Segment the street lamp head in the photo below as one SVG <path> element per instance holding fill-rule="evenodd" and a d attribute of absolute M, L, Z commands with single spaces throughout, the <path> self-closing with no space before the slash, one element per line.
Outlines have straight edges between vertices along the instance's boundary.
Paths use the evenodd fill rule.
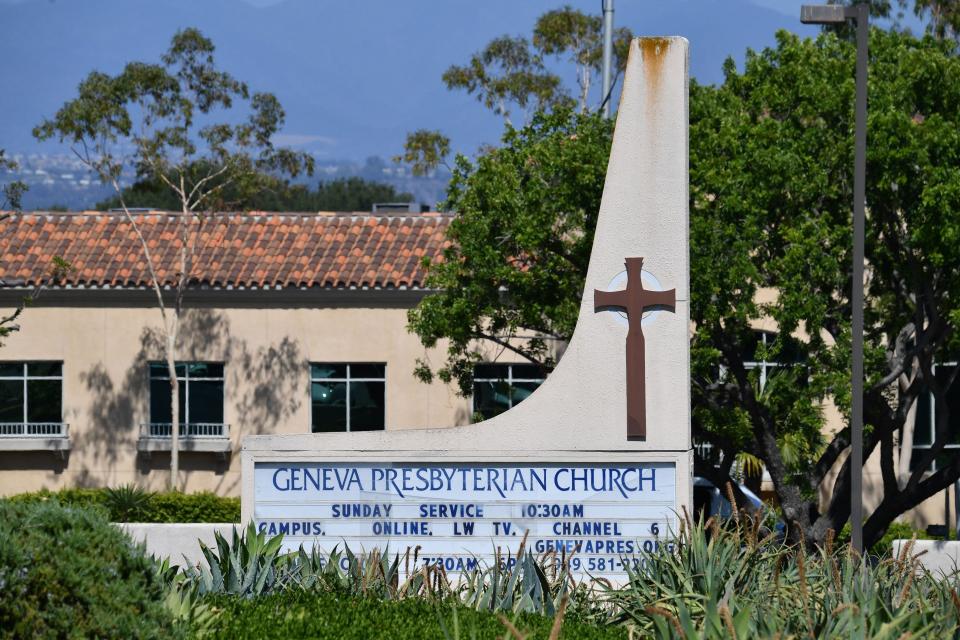
<path fill-rule="evenodd" d="M 805 24 L 837 24 L 845 22 L 847 17 L 844 5 L 803 5 L 801 8 L 801 14 L 800 21 Z"/>

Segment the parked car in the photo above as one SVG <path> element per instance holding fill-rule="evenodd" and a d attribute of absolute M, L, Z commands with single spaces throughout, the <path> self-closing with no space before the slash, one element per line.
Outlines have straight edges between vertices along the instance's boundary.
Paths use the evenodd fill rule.
<path fill-rule="evenodd" d="M 732 507 L 726 496 L 726 491 L 717 487 L 707 479 L 700 477 L 695 477 L 693 491 L 694 513 L 698 515 L 703 511 L 705 519 L 715 515 L 722 517 L 730 517 L 732 513 Z M 758 508 L 762 506 L 762 500 L 746 486 L 739 484 L 739 488 L 750 502 L 752 508 Z M 741 508 L 746 505 L 739 505 Z"/>

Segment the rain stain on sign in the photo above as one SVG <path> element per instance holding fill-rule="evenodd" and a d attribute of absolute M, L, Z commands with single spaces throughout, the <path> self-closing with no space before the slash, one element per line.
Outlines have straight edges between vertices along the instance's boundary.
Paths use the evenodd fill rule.
<path fill-rule="evenodd" d="M 643 77 L 646 87 L 646 103 L 648 108 L 655 104 L 661 78 L 663 65 L 666 56 L 671 44 L 671 39 L 666 37 L 645 37 L 637 39 L 637 43 L 642 55 Z"/>

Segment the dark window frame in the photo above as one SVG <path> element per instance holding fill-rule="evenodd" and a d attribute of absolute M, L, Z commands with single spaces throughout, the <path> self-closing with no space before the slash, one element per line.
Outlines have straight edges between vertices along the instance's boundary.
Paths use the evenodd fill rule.
<path fill-rule="evenodd" d="M 19 365 L 21 371 L 20 375 L 4 375 L 0 372 L 0 380 L 11 380 L 22 381 L 22 404 L 21 421 L 8 424 L 64 424 L 63 407 L 63 360 L 30 360 L 18 361 L 1 361 L 0 365 Z M 59 419 L 54 421 L 33 422 L 29 420 L 29 409 L 30 403 L 29 384 L 30 380 L 54 380 L 60 382 L 59 405 Z M 61 366 L 59 375 L 50 376 L 30 375 L 28 366 L 37 364 L 55 364 Z"/>
<path fill-rule="evenodd" d="M 176 361 L 175 368 L 183 367 L 183 374 L 177 374 L 178 385 L 181 381 L 184 385 L 183 399 L 183 410 L 180 416 L 181 425 L 200 424 L 213 424 L 226 425 L 226 367 L 224 362 L 216 361 Z M 190 381 L 203 382 L 221 382 L 222 405 L 220 409 L 221 421 L 210 423 L 191 423 L 189 419 L 190 411 Z M 167 382 L 169 387 L 170 378 L 166 362 L 152 361 L 147 364 L 148 372 L 148 418 L 149 424 L 168 424 L 164 422 L 155 420 L 152 411 L 151 384 L 154 380 Z M 220 377 L 200 376 L 190 376 L 191 365 L 215 365 L 221 367 L 222 371 Z M 163 374 L 154 376 L 153 371 L 154 366 L 162 367 Z"/>
<path fill-rule="evenodd" d="M 309 433 L 349 433 L 354 432 L 352 428 L 351 407 L 351 383 L 366 382 L 377 382 L 382 383 L 384 388 L 382 428 L 365 428 L 357 431 L 373 431 L 386 430 L 387 402 L 387 363 L 383 362 L 361 361 L 330 361 L 320 362 L 309 362 L 310 404 L 310 416 Z M 314 414 L 313 387 L 314 383 L 325 383 L 323 382 L 341 383 L 345 384 L 345 404 L 344 409 L 346 419 L 344 431 L 314 431 Z M 360 376 L 352 376 L 352 370 L 354 366 L 359 367 L 374 366 L 383 368 L 382 377 Z M 345 376 L 314 376 L 314 367 L 324 367 L 322 366 L 345 367 Z"/>
<path fill-rule="evenodd" d="M 917 462 L 924 453 L 932 448 L 935 441 L 936 415 L 936 402 L 932 391 L 928 391 L 925 399 L 923 395 L 919 396 L 916 401 L 918 405 L 923 402 L 929 403 L 925 409 L 917 405 L 917 421 L 914 426 L 914 436 L 911 455 L 911 472 L 915 469 Z M 960 366 L 960 361 L 949 361 L 941 363 L 933 363 L 932 372 L 935 377 L 938 367 L 955 367 Z M 948 443 L 942 449 L 941 455 L 953 451 L 960 456 L 960 443 Z M 929 444 L 917 444 L 918 432 L 920 428 L 925 428 Z M 937 461 L 935 458 L 925 473 L 932 473 L 938 470 Z M 951 420 L 958 424 L 957 429 L 960 430 L 960 415 L 953 415 Z M 960 392 L 960 374 L 952 383 Z M 927 419 L 926 424 L 922 425 L 920 419 L 922 414 L 926 414 Z"/>
<path fill-rule="evenodd" d="M 507 383 L 507 389 L 508 407 L 501 412 L 492 416 L 482 418 L 486 420 L 508 411 L 521 402 L 514 402 L 514 383 L 537 383 L 538 387 L 546 381 L 546 376 L 534 378 L 521 376 L 516 378 L 513 374 L 514 366 L 523 367 L 528 367 L 532 364 L 522 362 L 510 363 L 484 362 L 479 364 L 474 368 L 473 391 L 471 398 L 471 416 L 483 415 L 476 407 L 477 383 Z M 476 376 L 478 367 L 506 367 L 507 377 L 496 377 Z"/>

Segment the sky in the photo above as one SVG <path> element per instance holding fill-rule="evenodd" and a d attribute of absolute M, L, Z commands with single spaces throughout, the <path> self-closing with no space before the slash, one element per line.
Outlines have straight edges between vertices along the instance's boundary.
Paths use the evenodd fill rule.
<path fill-rule="evenodd" d="M 4 24 L 4 38 L 0 39 L 0 114 L 0 146 L 12 153 L 66 153 L 66 147 L 55 142 L 37 144 L 30 129 L 75 95 L 78 82 L 94 69 L 115 74 L 129 60 L 157 61 L 177 29 L 195 25 L 215 41 L 218 64 L 257 90 L 275 92 L 287 112 L 287 123 L 277 142 L 313 153 L 320 159 L 361 160 L 374 154 L 387 158 L 400 152 L 406 133 L 420 128 L 439 129 L 452 139 L 453 150 L 473 154 L 483 144 L 498 141 L 504 123 L 466 93 L 447 91 L 440 76 L 450 64 L 461 64 L 493 38 L 503 34 L 529 35 L 538 15 L 567 3 L 586 12 L 600 13 L 601 0 L 294 0 L 0 0 L 0 24 Z M 691 76 L 708 83 L 722 81 L 721 64 L 729 55 L 741 63 L 746 49 L 772 46 L 777 29 L 787 29 L 805 36 L 816 36 L 817 28 L 799 24 L 799 0 L 615 0 L 615 23 L 641 35 L 683 35 L 691 41 Z M 556 70 L 572 80 L 569 67 L 556 63 Z"/>

